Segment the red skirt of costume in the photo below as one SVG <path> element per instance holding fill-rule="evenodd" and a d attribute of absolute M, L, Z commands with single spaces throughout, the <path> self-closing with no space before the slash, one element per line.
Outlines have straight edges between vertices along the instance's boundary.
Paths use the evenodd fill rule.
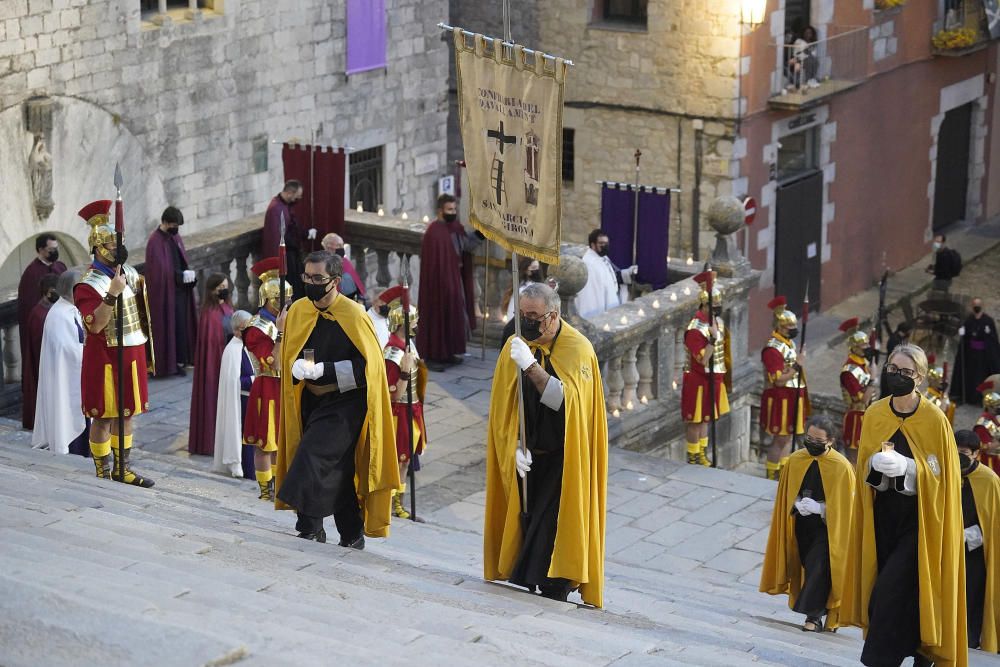
<path fill-rule="evenodd" d="M 845 448 L 856 449 L 859 447 L 864 411 L 848 410 L 845 415 L 843 425 L 843 439 Z"/>
<path fill-rule="evenodd" d="M 791 435 L 792 420 L 795 419 L 795 433 L 800 434 L 804 433 L 803 425 L 810 412 L 810 406 L 806 389 L 800 388 L 772 387 L 764 391 L 761 397 L 760 412 L 760 424 L 763 430 L 772 435 Z M 797 419 L 796 414 L 796 396 L 798 397 Z"/>
<path fill-rule="evenodd" d="M 247 406 L 243 430 L 243 439 L 245 444 L 256 446 L 266 452 L 277 451 L 277 443 L 280 414 L 280 394 L 281 382 L 279 378 L 265 376 L 261 376 L 254 379 L 247 402 Z"/>
<path fill-rule="evenodd" d="M 398 460 L 402 463 L 408 461 L 410 456 L 409 441 L 409 431 L 407 427 L 407 407 L 405 403 L 392 403 L 392 413 L 396 428 L 396 445 Z M 426 442 L 426 430 L 424 421 L 422 404 L 416 401 L 413 405 L 413 434 L 415 442 L 413 452 L 414 456 L 423 454 Z"/>
<path fill-rule="evenodd" d="M 683 421 L 690 423 L 698 423 L 707 422 L 711 420 L 708 378 L 695 372 L 687 371 L 683 373 L 681 404 Z M 714 374 L 716 419 L 730 411 L 723 374 Z"/>
<path fill-rule="evenodd" d="M 104 335 L 89 334 L 86 340 L 83 353 L 81 376 L 81 389 L 82 407 L 84 415 L 91 418 L 109 418 L 118 417 L 118 348 L 106 347 Z M 130 417 L 147 411 L 149 406 L 147 377 L 148 372 L 144 345 L 123 347 L 124 372 L 123 416 Z"/>

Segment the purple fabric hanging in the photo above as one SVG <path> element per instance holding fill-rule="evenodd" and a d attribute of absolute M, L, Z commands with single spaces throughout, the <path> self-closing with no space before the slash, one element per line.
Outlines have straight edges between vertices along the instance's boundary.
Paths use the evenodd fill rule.
<path fill-rule="evenodd" d="M 630 187 L 619 187 L 615 185 L 602 184 L 601 221 L 601 229 L 609 238 L 609 250 L 608 257 L 617 268 L 624 268 L 632 266 L 634 209 L 635 197 L 634 190 Z"/>
<path fill-rule="evenodd" d="M 638 282 L 652 285 L 653 290 L 664 288 L 668 283 L 668 274 L 667 259 L 669 247 L 669 227 L 671 199 L 669 190 L 660 194 L 650 191 L 641 191 L 639 197 L 639 212 L 637 252 L 638 256 Z"/>
<path fill-rule="evenodd" d="M 386 23 L 385 0 L 347 0 L 346 9 L 346 34 L 347 40 L 346 75 L 386 67 Z"/>

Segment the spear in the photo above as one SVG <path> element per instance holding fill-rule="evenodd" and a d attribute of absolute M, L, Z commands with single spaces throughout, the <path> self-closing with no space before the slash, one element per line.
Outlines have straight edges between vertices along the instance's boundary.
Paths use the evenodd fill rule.
<path fill-rule="evenodd" d="M 285 222 L 284 211 L 281 211 L 279 230 L 280 238 L 278 251 L 279 261 L 279 313 L 284 310 L 285 304 L 285 294 L 284 285 L 287 273 L 287 265 L 285 235 L 286 224 Z"/>
<path fill-rule="evenodd" d="M 415 522 L 419 521 L 416 514 L 414 456 L 414 436 L 413 421 L 414 417 L 413 402 L 413 380 L 412 373 L 416 372 L 415 367 L 411 372 L 411 377 L 407 378 L 407 403 L 406 403 L 409 456 L 408 477 L 411 506 L 410 519 Z M 402 284 L 402 303 L 405 345 L 404 346 L 405 353 L 409 353 L 411 348 L 409 283 L 408 278 L 409 269 L 408 264 L 401 270 Z"/>
<path fill-rule="evenodd" d="M 799 407 L 802 394 L 802 369 L 800 364 L 796 363 L 796 382 L 793 416 L 793 421 L 791 426 L 792 434 L 792 451 L 795 451 L 797 446 L 797 432 L 799 417 Z M 799 351 L 804 352 L 805 348 L 806 334 L 809 312 L 809 284 L 807 279 L 805 286 L 805 295 L 803 303 L 802 318 L 802 326 L 800 331 L 799 344 Z"/>
<path fill-rule="evenodd" d="M 115 309 L 117 344 L 117 386 L 116 397 L 117 401 L 118 443 L 117 472 L 119 481 L 125 482 L 125 451 L 124 382 L 124 291 L 117 296 Z M 116 189 L 115 212 L 116 258 L 117 272 L 124 272 L 123 266 L 125 261 L 124 236 L 124 213 L 121 189 L 123 181 L 120 165 L 116 163 L 114 178 L 114 184 Z M 133 398 L 138 401 L 138 396 Z"/>
<path fill-rule="evenodd" d="M 714 370 L 716 349 L 716 342 L 713 336 L 709 342 L 712 350 L 707 363 L 708 388 L 710 411 L 710 422 L 709 433 L 712 451 L 712 467 L 718 467 L 717 453 L 716 422 L 716 405 L 715 374 Z M 708 275 L 705 282 L 708 296 L 708 320 L 710 328 L 716 325 L 713 299 L 714 277 L 710 265 L 706 262 L 705 269 Z"/>

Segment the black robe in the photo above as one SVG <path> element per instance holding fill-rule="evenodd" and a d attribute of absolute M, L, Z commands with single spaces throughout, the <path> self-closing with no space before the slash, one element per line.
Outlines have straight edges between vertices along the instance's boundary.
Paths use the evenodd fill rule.
<path fill-rule="evenodd" d="M 326 386 L 336 383 L 335 361 L 351 360 L 357 388 L 343 392 L 337 391 L 318 396 L 304 388 L 301 412 L 303 429 L 298 448 L 278 493 L 278 498 L 298 512 L 297 531 L 311 534 L 322 528 L 323 518 L 332 514 L 343 542 L 351 542 L 363 533 L 363 522 L 354 481 L 356 444 L 360 436 L 367 412 L 365 380 L 365 359 L 336 321 L 319 317 L 304 349 L 313 349 L 316 362 L 324 362 L 324 376 L 309 384 Z"/>
<path fill-rule="evenodd" d="M 960 340 L 960 346 L 956 355 L 953 374 L 950 385 L 950 395 L 953 401 L 980 405 L 982 398 L 975 388 L 990 375 L 1000 372 L 1000 348 L 995 321 L 989 315 L 983 314 L 978 319 L 972 314 L 964 321 L 965 334 Z"/>
<path fill-rule="evenodd" d="M 804 614 L 808 617 L 820 617 L 826 614 L 826 608 L 832 583 L 827 526 L 820 515 L 801 516 L 793 506 L 792 512 L 796 515 L 795 532 L 800 559 L 805 571 L 805 582 L 793 608 L 796 612 Z M 800 498 L 808 497 L 820 503 L 825 502 L 824 488 L 818 462 L 814 460 L 806 471 L 798 494 Z"/>
<path fill-rule="evenodd" d="M 966 591 L 968 638 L 969 648 L 978 648 L 981 636 L 985 598 L 986 572 L 985 550 L 982 546 L 971 551 L 965 549 L 966 567 Z M 962 489 L 962 500 L 963 522 L 964 527 L 968 528 L 980 524 L 972 489 L 967 477 L 980 463 L 974 461 L 972 466 L 967 472 L 963 472 Z"/>

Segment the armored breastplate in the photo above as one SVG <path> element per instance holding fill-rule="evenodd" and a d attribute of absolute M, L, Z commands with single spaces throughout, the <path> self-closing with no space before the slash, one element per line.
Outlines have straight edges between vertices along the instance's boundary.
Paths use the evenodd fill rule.
<path fill-rule="evenodd" d="M 118 347 L 121 338 L 124 347 L 141 346 L 147 342 L 147 336 L 141 314 L 145 312 L 145 303 L 140 306 L 139 299 L 145 299 L 143 279 L 133 267 L 124 264 L 123 271 L 126 277 L 126 286 L 122 294 L 121 302 L 124 308 L 123 325 L 123 334 L 120 338 L 117 330 L 118 304 L 113 307 L 112 316 L 103 331 L 108 347 Z M 90 268 L 82 277 L 79 282 L 94 288 L 102 298 L 107 297 L 112 279 L 98 269 Z"/>
<path fill-rule="evenodd" d="M 781 355 L 784 361 L 784 367 L 783 372 L 787 372 L 791 370 L 796 362 L 796 353 L 794 340 L 787 342 L 772 336 L 767 343 L 766 347 L 777 350 Z M 802 386 L 798 373 L 787 381 L 784 387 L 789 388 L 799 388 Z M 768 377 L 765 380 L 768 387 L 777 386 Z"/>
<path fill-rule="evenodd" d="M 994 418 L 986 415 L 981 415 L 975 425 L 985 428 L 993 440 L 1000 440 L 1000 424 L 998 424 Z"/>
<path fill-rule="evenodd" d="M 712 373 L 722 375 L 726 374 L 725 354 L 725 332 L 724 325 L 720 319 L 716 317 L 716 326 L 718 333 L 718 337 L 714 344 L 714 352 L 711 359 Z M 696 330 L 704 336 L 709 341 L 711 337 L 709 323 L 696 317 L 691 320 L 686 331 Z M 701 368 L 702 364 L 694 358 L 692 354 L 688 351 L 685 367 L 685 371 L 689 371 L 696 367 Z M 706 374 L 709 369 L 705 368 Z"/>
<path fill-rule="evenodd" d="M 258 377 L 269 377 L 280 378 L 280 374 L 279 361 L 273 357 L 269 357 L 270 361 L 262 360 L 255 355 L 250 353 L 251 362 L 254 366 L 255 375 Z M 275 323 L 263 317 L 259 313 L 252 318 L 248 326 L 260 330 L 265 334 L 273 341 L 277 340 L 278 329 Z"/>
<path fill-rule="evenodd" d="M 413 383 L 419 371 L 418 369 L 408 381 L 402 378 L 395 384 L 389 386 L 392 403 L 406 403 L 408 394 L 407 389 L 408 382 Z M 403 349 L 394 345 L 387 345 L 384 349 L 384 359 L 400 366 L 404 353 Z M 414 404 L 420 403 L 417 388 L 417 384 L 414 384 L 413 399 Z M 411 346 L 411 352 L 419 366 L 420 359 L 415 346 Z"/>
<path fill-rule="evenodd" d="M 872 376 L 868 371 L 867 366 L 862 366 L 856 363 L 851 359 L 842 367 L 841 372 L 848 372 L 854 377 L 862 388 L 865 389 L 869 386 L 872 380 Z M 849 394 L 847 390 L 842 385 L 842 392 L 843 398 L 849 409 L 856 410 L 863 410 L 865 407 L 863 400 L 858 400 Z"/>

